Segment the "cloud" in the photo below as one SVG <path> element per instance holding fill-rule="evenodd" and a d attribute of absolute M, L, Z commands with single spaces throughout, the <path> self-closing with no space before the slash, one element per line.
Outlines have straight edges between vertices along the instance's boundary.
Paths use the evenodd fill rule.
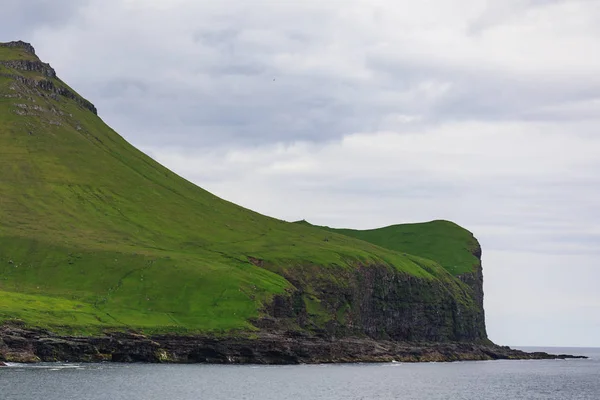
<path fill-rule="evenodd" d="M 521 16 L 529 14 L 532 12 L 540 12 L 539 8 L 543 9 L 555 6 L 563 6 L 568 5 L 568 1 L 573 2 L 573 0 L 508 0 L 500 2 L 487 2 L 483 4 L 482 11 L 476 18 L 472 19 L 468 25 L 468 32 L 475 34 L 481 34 L 486 30 L 494 28 L 502 25 Z"/>
<path fill-rule="evenodd" d="M 346 3 L 308 1 L 292 3 L 157 1 L 110 1 L 92 1 L 80 7 L 77 22 L 51 27 L 41 26 L 32 37 L 63 77 L 96 103 L 101 113 L 117 129 L 140 145 L 167 144 L 173 140 L 188 146 L 227 146 L 234 142 L 249 145 L 293 141 L 328 142 L 356 132 L 405 129 L 405 124 L 397 119 L 398 114 L 425 125 L 464 120 L 576 119 L 597 114 L 600 83 L 597 73 L 600 61 L 595 51 L 599 33 L 593 21 L 600 12 L 593 2 L 509 1 L 501 8 L 513 17 L 503 17 L 474 36 L 469 29 L 470 24 L 504 14 L 477 1 L 405 3 L 355 0 Z"/>
<path fill-rule="evenodd" d="M 76 16 L 80 9 L 88 3 L 88 0 L 79 0 L 75 1 L 69 0 L 3 0 L 2 7 L 2 13 L 5 17 L 0 26 L 0 41 L 29 40 L 32 36 L 32 31 L 46 27 L 56 28 L 71 22 Z"/>

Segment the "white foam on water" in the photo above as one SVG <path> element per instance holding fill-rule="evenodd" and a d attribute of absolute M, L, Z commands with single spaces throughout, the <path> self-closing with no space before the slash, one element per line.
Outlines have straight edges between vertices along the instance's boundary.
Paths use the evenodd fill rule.
<path fill-rule="evenodd" d="M 57 370 L 70 369 L 80 369 L 85 367 L 80 364 L 42 364 L 20 363 L 6 362 L 4 368 L 37 369 Z"/>

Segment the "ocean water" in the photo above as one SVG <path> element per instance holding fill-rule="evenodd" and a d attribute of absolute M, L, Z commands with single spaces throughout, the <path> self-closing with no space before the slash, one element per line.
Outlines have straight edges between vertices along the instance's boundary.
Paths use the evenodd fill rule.
<path fill-rule="evenodd" d="M 13 365 L 0 369 L 0 399 L 5 400 L 126 400 L 219 400 L 246 399 L 269 400 L 298 399 L 359 400 L 376 399 L 479 400 L 542 399 L 547 400 L 600 399 L 600 349 L 570 348 L 525 348 L 525 350 L 541 350 L 556 353 L 568 353 L 590 356 L 590 360 L 496 361 L 409 364 L 405 363 L 326 365 L 269 366 L 113 364 L 61 364 Z"/>

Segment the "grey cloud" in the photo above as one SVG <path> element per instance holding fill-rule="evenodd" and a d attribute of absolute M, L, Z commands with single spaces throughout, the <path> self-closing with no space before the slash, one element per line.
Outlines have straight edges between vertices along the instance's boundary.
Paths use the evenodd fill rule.
<path fill-rule="evenodd" d="M 334 47 L 343 41 L 318 22 L 327 22 L 328 18 L 318 13 L 289 15 L 280 10 L 273 10 L 281 20 L 265 22 L 264 11 L 232 7 L 229 13 L 213 11 L 202 14 L 201 6 L 190 6 L 189 14 L 197 15 L 192 31 L 177 34 L 165 48 L 148 49 L 142 36 L 124 36 L 110 46 L 111 60 L 96 60 L 96 42 L 83 49 L 82 59 L 67 68 L 102 71 L 102 64 L 112 66 L 93 81 L 79 73 L 81 81 L 71 83 L 96 104 L 100 112 L 118 131 L 126 132 L 134 143 L 145 146 L 169 144 L 174 141 L 200 147 L 226 146 L 233 142 L 240 146 L 299 141 L 326 142 L 338 139 L 349 133 L 382 130 L 415 130 L 418 126 L 465 120 L 564 120 L 580 118 L 584 114 L 592 118 L 597 110 L 584 108 L 570 109 L 571 105 L 600 97 L 600 82 L 593 76 L 540 76 L 480 68 L 476 65 L 460 66 L 402 56 L 402 47 L 391 53 L 375 54 L 369 46 L 358 44 L 358 62 L 364 62 L 365 71 L 372 76 L 366 79 L 312 69 L 303 70 L 281 62 L 282 57 L 306 54 L 306 58 L 317 57 L 321 48 Z M 431 83 L 449 86 L 441 94 L 419 92 L 420 85 Z M 173 34 L 169 20 L 184 19 L 184 11 L 168 13 L 164 28 L 166 36 Z M 396 122 L 393 117 L 397 113 L 418 117 L 418 123 Z M 117 65 L 121 59 L 127 59 L 128 65 Z M 143 21 L 130 20 L 131 27 Z M 529 2 L 526 7 L 542 5 Z"/>
<path fill-rule="evenodd" d="M 511 120 L 546 121 L 579 119 L 583 116 L 595 117 L 598 111 L 594 109 L 574 108 L 570 106 L 600 99 L 600 80 L 591 75 L 544 76 L 543 74 L 516 74 L 511 72 L 480 70 L 475 66 L 468 68 L 459 68 L 442 64 L 417 62 L 413 60 L 387 58 L 379 56 L 368 57 L 368 66 L 378 72 L 387 90 L 401 94 L 420 82 L 434 82 L 447 83 L 449 88 L 442 96 L 431 101 L 421 101 L 417 98 L 416 103 L 409 106 L 408 110 L 424 114 L 426 121 L 435 122 L 469 120 Z M 377 104 L 379 112 L 389 113 L 401 109 L 398 103 Z"/>
<path fill-rule="evenodd" d="M 131 120 L 128 128 L 145 120 L 149 124 L 141 130 L 152 134 L 143 136 L 145 145 L 171 140 L 163 134 L 171 114 L 178 114 L 187 131 L 180 139 L 196 146 L 212 146 L 237 140 L 239 144 L 261 144 L 275 142 L 312 141 L 316 142 L 334 140 L 350 132 L 374 131 L 381 129 L 414 129 L 413 125 L 385 123 L 385 117 L 398 113 L 419 115 L 421 124 L 442 123 L 446 121 L 475 120 L 575 120 L 583 117 L 596 118 L 597 108 L 569 109 L 570 105 L 600 98 L 600 82 L 595 82 L 587 77 L 558 79 L 554 81 L 490 72 L 458 71 L 441 67 L 414 65 L 371 65 L 375 74 L 380 77 L 379 82 L 353 82 L 342 79 L 298 76 L 289 76 L 268 66 L 239 57 L 235 59 L 223 59 L 214 66 L 203 68 L 199 74 L 206 77 L 201 85 L 190 88 L 144 76 L 138 85 L 148 89 L 142 99 L 134 93 L 126 94 L 120 100 L 131 113 L 122 117 Z M 100 110 L 114 122 L 121 118 L 110 109 L 114 97 L 123 89 L 114 85 L 96 97 Z M 409 93 L 422 82 L 447 83 L 450 88 L 437 98 L 428 98 L 424 95 Z M 163 110 L 149 117 L 141 117 L 149 107 Z M 167 97 L 163 93 L 178 93 L 176 98 Z M 218 136 L 213 133 L 216 126 L 220 127 Z M 142 115 L 134 113 L 140 107 Z M 119 106 L 115 113 L 125 109 Z"/>
<path fill-rule="evenodd" d="M 199 30 L 192 35 L 194 41 L 212 46 L 219 47 L 231 48 L 234 44 L 236 40 L 240 33 L 240 30 L 232 27 L 227 27 L 219 29 L 209 29 Z"/>
<path fill-rule="evenodd" d="M 137 126 L 151 136 L 145 135 L 146 145 L 172 140 L 164 133 L 172 115 L 176 114 L 186 130 L 180 139 L 197 146 L 214 146 L 236 140 L 238 144 L 252 144 L 296 140 L 325 141 L 340 137 L 348 131 L 372 128 L 378 117 L 361 114 L 356 105 L 334 98 L 326 90 L 303 87 L 297 82 L 285 82 L 290 78 L 265 73 L 258 67 L 225 66 L 213 75 L 211 87 L 195 89 L 177 88 L 178 95 L 173 98 L 165 97 L 160 93 L 169 91 L 170 83 L 142 82 L 137 85 L 148 89 L 143 99 L 135 93 L 125 91 L 122 84 L 110 83 L 98 97 L 96 103 L 103 115 L 114 121 L 124 118 L 130 121 L 129 127 Z M 239 94 L 224 75 L 230 76 L 234 74 L 243 76 L 241 84 L 246 86 Z M 119 105 L 115 107 L 114 96 L 120 97 Z M 148 110 L 160 110 L 149 115 Z M 140 121 L 145 121 L 146 126 L 139 126 Z M 220 135 L 214 136 L 216 126 Z M 127 115 L 121 115 L 124 109 L 128 110 Z M 127 129 L 130 133 L 136 130 Z"/>
<path fill-rule="evenodd" d="M 2 13 L 4 17 L 0 26 L 0 37 L 5 39 L 2 41 L 21 40 L 29 40 L 32 34 L 32 31 L 43 27 L 58 27 L 71 21 L 77 14 L 80 9 L 86 6 L 89 0 L 4 0 L 2 3 Z"/>
<path fill-rule="evenodd" d="M 518 1 L 488 2 L 485 10 L 476 18 L 471 21 L 467 27 L 467 32 L 472 35 L 480 35 L 485 31 L 500 25 L 515 16 L 536 8 L 545 7 L 575 1 L 573 0 L 516 0 Z M 577 0 L 585 2 L 589 0 Z"/>
<path fill-rule="evenodd" d="M 106 98 L 111 98 L 123 96 L 126 92 L 132 92 L 137 95 L 148 91 L 150 87 L 149 83 L 143 81 L 138 79 L 117 78 L 107 82 L 99 88 L 100 93 Z"/>
<path fill-rule="evenodd" d="M 255 76 L 259 75 L 266 76 L 267 69 L 265 66 L 248 63 L 241 62 L 239 63 L 234 63 L 221 67 L 215 67 L 210 69 L 209 73 L 217 75 L 236 75 Z"/>

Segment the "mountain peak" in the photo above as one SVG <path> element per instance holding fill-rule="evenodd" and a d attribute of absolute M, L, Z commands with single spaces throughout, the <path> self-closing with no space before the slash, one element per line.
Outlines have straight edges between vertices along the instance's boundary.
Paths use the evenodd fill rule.
<path fill-rule="evenodd" d="M 33 55 L 36 55 L 35 50 L 33 46 L 29 43 L 19 40 L 18 41 L 14 41 L 3 43 L 0 42 L 0 47 L 5 47 L 20 48 Z"/>
<path fill-rule="evenodd" d="M 10 88 L 15 93 L 7 95 L 9 98 L 28 99 L 33 102 L 35 98 L 41 100 L 52 108 L 57 105 L 52 103 L 60 99 L 68 99 L 74 101 L 80 106 L 96 114 L 97 110 L 93 104 L 76 93 L 57 77 L 56 71 L 49 64 L 42 61 L 36 56 L 34 47 L 30 44 L 22 41 L 13 41 L 5 43 L 0 43 L 0 78 L 6 78 L 12 81 Z M 20 115 L 28 114 L 26 110 L 30 106 L 20 101 L 16 106 L 16 112 Z"/>

